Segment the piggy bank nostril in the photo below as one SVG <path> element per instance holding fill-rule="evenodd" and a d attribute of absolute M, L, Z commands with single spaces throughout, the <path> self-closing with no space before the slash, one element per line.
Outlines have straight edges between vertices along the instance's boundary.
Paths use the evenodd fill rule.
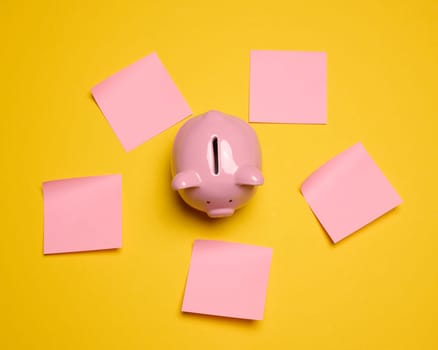
<path fill-rule="evenodd" d="M 206 201 L 207 205 L 208 204 L 212 203 L 210 201 Z"/>
<path fill-rule="evenodd" d="M 228 202 L 230 203 L 234 201 L 232 200 L 231 198 Z"/>

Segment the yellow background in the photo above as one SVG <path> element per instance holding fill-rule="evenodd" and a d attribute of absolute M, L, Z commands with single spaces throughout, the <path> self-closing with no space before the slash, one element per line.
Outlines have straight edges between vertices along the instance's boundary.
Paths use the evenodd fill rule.
<path fill-rule="evenodd" d="M 146 1 L 2 1 L 0 6 L 1 72 L 1 134 L 0 349 L 438 349 L 438 251 L 437 158 L 438 1 L 409 1 Z M 156 50 L 196 115 L 212 108 L 246 118 L 248 110 L 249 49 L 281 49 L 326 51 L 328 55 L 328 126 L 254 124 L 262 145 L 266 183 L 249 205 L 228 220 L 211 221 L 189 210 L 170 189 L 169 165 L 171 145 L 180 123 L 127 154 L 90 96 L 90 88 L 113 73 Z M 180 307 L 194 238 L 213 238 L 274 247 L 264 321 L 256 322 L 181 314 Z M 331 243 L 299 193 L 299 185 L 319 165 L 356 142 L 361 140 L 405 201 L 400 207 L 335 246 Z M 110 173 L 123 173 L 123 249 L 113 251 L 42 256 L 43 225 L 43 201 L 40 184 L 45 180 Z"/>

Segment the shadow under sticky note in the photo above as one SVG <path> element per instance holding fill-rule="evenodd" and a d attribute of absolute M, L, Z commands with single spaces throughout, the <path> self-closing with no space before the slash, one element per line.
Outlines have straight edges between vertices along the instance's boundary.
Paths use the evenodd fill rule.
<path fill-rule="evenodd" d="M 195 240 L 193 247 L 191 262 L 181 311 L 186 312 L 255 320 L 263 319 L 267 285 L 272 255 L 272 248 L 268 248 L 250 245 L 235 243 L 210 240 Z"/>
<path fill-rule="evenodd" d="M 122 243 L 122 180 L 121 175 L 108 175 L 50 181 L 43 183 L 44 205 L 44 254 L 50 254 L 120 248 Z"/>
<path fill-rule="evenodd" d="M 312 210 L 334 243 L 341 240 L 402 203 L 402 200 L 373 160 L 368 154 L 361 143 L 357 143 L 323 165 L 305 180 L 301 187 L 301 191 Z"/>
<path fill-rule="evenodd" d="M 322 52 L 287 51 L 276 51 L 252 50 L 250 60 L 250 97 L 249 122 L 280 123 L 315 124 L 327 124 L 326 69 L 326 53 Z"/>
<path fill-rule="evenodd" d="M 127 67 L 92 88 L 92 95 L 125 149 L 127 151 L 131 150 L 180 121 L 192 113 L 189 107 L 155 52 Z"/>

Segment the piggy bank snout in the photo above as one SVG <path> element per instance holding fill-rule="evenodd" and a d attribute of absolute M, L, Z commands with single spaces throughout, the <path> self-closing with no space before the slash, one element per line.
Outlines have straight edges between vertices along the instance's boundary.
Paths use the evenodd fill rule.
<path fill-rule="evenodd" d="M 222 208 L 220 209 L 214 209 L 207 211 L 208 216 L 211 218 L 218 218 L 227 217 L 233 215 L 234 211 L 234 209 L 232 208 Z"/>
<path fill-rule="evenodd" d="M 200 184 L 189 188 L 179 189 L 180 194 L 184 201 L 191 206 L 207 213 L 210 218 L 220 218 L 230 216 L 234 214 L 235 210 L 239 208 L 247 202 L 252 197 L 255 192 L 255 185 L 240 185 L 236 183 L 233 176 L 229 176 L 228 178 L 215 178 L 216 181 L 202 180 Z"/>

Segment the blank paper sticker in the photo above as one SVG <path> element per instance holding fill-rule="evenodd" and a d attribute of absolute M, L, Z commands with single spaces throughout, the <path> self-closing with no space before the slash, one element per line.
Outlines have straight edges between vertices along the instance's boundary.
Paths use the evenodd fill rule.
<path fill-rule="evenodd" d="M 362 144 L 358 143 L 327 162 L 306 179 L 301 188 L 302 193 L 314 213 L 334 243 L 336 243 L 397 206 L 403 201 L 376 164 L 368 154 Z"/>

